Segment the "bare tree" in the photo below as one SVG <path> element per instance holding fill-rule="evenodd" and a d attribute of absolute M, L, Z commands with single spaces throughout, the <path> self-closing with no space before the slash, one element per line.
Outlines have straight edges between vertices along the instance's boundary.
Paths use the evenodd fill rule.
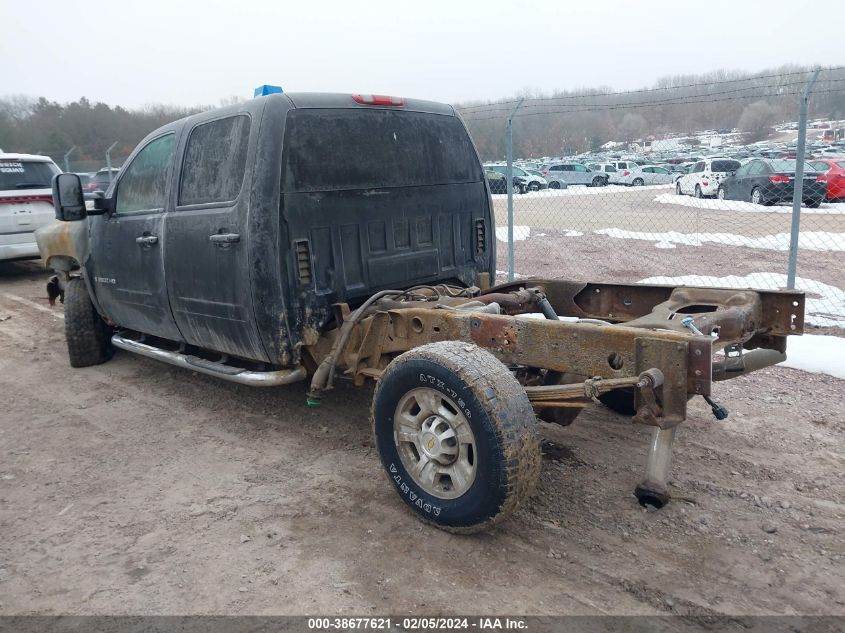
<path fill-rule="evenodd" d="M 778 118 L 778 112 L 776 108 L 764 101 L 757 101 L 746 106 L 739 119 L 738 127 L 744 134 L 746 142 L 755 142 L 767 138 L 770 132 L 772 127 Z"/>

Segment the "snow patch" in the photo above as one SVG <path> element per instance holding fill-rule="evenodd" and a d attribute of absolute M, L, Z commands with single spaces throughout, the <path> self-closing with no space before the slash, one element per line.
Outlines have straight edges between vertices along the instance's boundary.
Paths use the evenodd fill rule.
<path fill-rule="evenodd" d="M 780 365 L 814 373 L 824 373 L 845 380 L 845 338 L 830 336 L 805 334 L 799 337 L 790 337 L 787 346 L 787 360 Z"/>
<path fill-rule="evenodd" d="M 522 241 L 530 236 L 531 227 L 523 225 L 515 225 L 513 228 L 513 235 L 514 241 Z M 496 236 L 498 240 L 507 243 L 508 241 L 508 229 L 507 225 L 502 227 L 496 227 Z"/>
<path fill-rule="evenodd" d="M 681 233 L 673 231 L 661 233 L 630 231 L 616 228 L 596 229 L 594 233 L 616 238 L 655 241 L 655 248 L 675 248 L 676 243 L 692 246 L 700 246 L 706 242 L 734 246 L 738 246 L 779 251 L 789 251 L 790 235 L 785 233 L 756 237 L 749 237 L 728 233 Z M 811 232 L 799 233 L 799 249 L 809 251 L 845 251 L 845 233 Z"/>
<path fill-rule="evenodd" d="M 813 280 L 797 277 L 795 281 L 796 289 L 814 297 L 808 296 L 805 301 L 805 323 L 821 327 L 845 327 L 845 290 Z M 786 288 L 787 276 L 779 273 L 765 272 L 758 272 L 743 276 L 727 276 L 723 277 L 692 275 L 673 277 L 660 276 L 643 279 L 638 283 L 653 284 L 690 285 L 735 288 L 748 288 L 766 290 L 776 290 Z"/>
<path fill-rule="evenodd" d="M 654 202 L 684 206 L 717 211 L 733 211 L 751 213 L 771 213 L 792 214 L 792 204 L 767 206 L 743 201 L 699 198 L 671 193 L 664 193 L 655 197 Z M 810 214 L 833 215 L 845 214 L 845 203 L 824 203 L 817 209 L 802 207 L 801 215 Z"/>

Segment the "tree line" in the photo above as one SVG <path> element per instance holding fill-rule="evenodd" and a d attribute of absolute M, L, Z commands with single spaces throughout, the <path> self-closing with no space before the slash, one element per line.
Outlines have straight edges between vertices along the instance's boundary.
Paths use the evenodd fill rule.
<path fill-rule="evenodd" d="M 755 74 L 720 70 L 702 75 L 678 75 L 661 78 L 651 87 L 636 91 L 618 92 L 609 87 L 557 92 L 550 94 L 527 91 L 516 96 L 525 98 L 513 121 L 514 155 L 520 157 L 554 156 L 596 150 L 608 141 L 629 142 L 640 139 L 690 134 L 701 129 L 742 128 L 750 142 L 765 137 L 774 123 L 797 120 L 799 95 L 812 73 L 809 67 L 785 66 Z M 73 147 L 72 164 L 91 170 L 103 165 L 106 148 L 117 142 L 112 154 L 118 164 L 148 132 L 179 118 L 208 109 L 210 105 L 193 107 L 154 105 L 133 109 L 93 102 L 84 97 L 74 102 L 61 104 L 42 97 L 11 95 L 0 98 L 0 146 L 4 151 L 47 154 L 62 166 L 64 154 Z M 513 97 L 489 103 L 477 101 L 457 105 L 484 160 L 502 159 L 505 153 L 505 118 L 517 102 Z M 810 101 L 812 117 L 845 118 L 845 70 L 823 70 Z M 220 101 L 223 106 L 242 100 L 236 96 Z"/>

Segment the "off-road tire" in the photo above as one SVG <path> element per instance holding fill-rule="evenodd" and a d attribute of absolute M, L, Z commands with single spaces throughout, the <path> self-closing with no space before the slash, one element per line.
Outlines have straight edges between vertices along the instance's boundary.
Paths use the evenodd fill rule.
<path fill-rule="evenodd" d="M 84 280 L 78 277 L 69 280 L 66 286 L 64 307 L 66 340 L 71 367 L 80 368 L 101 364 L 111 358 L 113 351 L 111 344 L 111 330 L 99 315 L 90 299 Z"/>
<path fill-rule="evenodd" d="M 510 516 L 533 491 L 541 468 L 540 444 L 536 418 L 524 389 L 503 364 L 487 351 L 466 342 L 444 341 L 421 346 L 403 354 L 390 363 L 380 380 L 374 395 L 371 415 L 376 443 L 383 466 L 400 497 L 420 518 L 447 531 L 469 533 L 486 529 Z M 460 496 L 450 499 L 442 499 L 421 489 L 404 467 L 394 435 L 394 415 L 398 404 L 407 393 L 421 387 L 432 389 L 454 400 L 469 423 L 475 439 L 475 477 L 470 487 Z"/>

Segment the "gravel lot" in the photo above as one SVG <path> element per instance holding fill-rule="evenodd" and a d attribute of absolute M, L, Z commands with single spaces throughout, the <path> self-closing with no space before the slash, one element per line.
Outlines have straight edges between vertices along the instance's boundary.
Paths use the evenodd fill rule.
<path fill-rule="evenodd" d="M 717 386 L 717 396 L 733 411 L 730 420 L 717 423 L 698 399 L 678 437 L 672 491 L 680 498 L 656 513 L 639 508 L 631 492 L 644 467 L 649 432 L 604 409 L 589 409 L 568 429 L 544 425 L 545 453 L 539 492 L 511 521 L 488 533 L 462 538 L 423 525 L 406 511 L 381 472 L 368 424 L 370 390 L 341 385 L 318 411 L 305 406 L 305 384 L 269 391 L 237 386 L 120 352 L 106 365 L 74 371 L 67 364 L 60 308 L 47 308 L 43 273 L 36 262 L 0 265 L 0 466 L 0 613 L 5 614 L 335 614 L 505 613 L 514 614 L 845 614 L 843 400 L 845 381 L 778 367 Z"/>

